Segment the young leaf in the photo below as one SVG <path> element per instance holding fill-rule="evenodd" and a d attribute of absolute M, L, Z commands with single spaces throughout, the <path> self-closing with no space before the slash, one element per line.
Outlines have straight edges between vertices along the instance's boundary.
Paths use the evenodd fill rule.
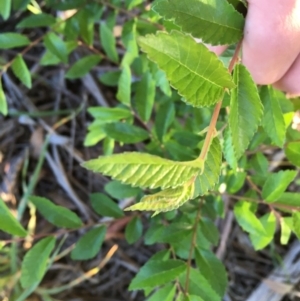
<path fill-rule="evenodd" d="M 220 297 L 224 296 L 227 286 L 228 282 L 226 270 L 224 266 L 220 260 L 216 257 L 214 253 L 209 250 L 199 249 L 201 248 L 196 248 L 195 253 L 195 257 L 198 268 L 201 270 L 201 273 L 211 285 L 213 289 L 217 292 Z"/>
<path fill-rule="evenodd" d="M 171 283 L 156 291 L 152 296 L 145 301 L 173 301 L 175 294 L 176 290 L 176 286 Z"/>
<path fill-rule="evenodd" d="M 24 237 L 28 234 L 27 233 L 20 223 L 17 220 L 12 214 L 10 210 L 7 207 L 3 200 L 0 197 L 0 230 L 16 236 Z"/>
<path fill-rule="evenodd" d="M 101 227 L 96 227 L 90 230 L 83 235 L 76 244 L 75 248 L 72 250 L 71 254 L 71 258 L 74 260 L 86 260 L 94 258 L 99 252 L 101 248 L 103 242 L 105 238 L 106 232 L 106 227 L 104 226 L 99 226 Z"/>
<path fill-rule="evenodd" d="M 297 174 L 297 171 L 291 170 L 283 170 L 277 173 L 272 173 L 267 179 L 263 187 L 262 191 L 262 195 L 265 201 L 271 203 L 275 201 L 280 198 L 280 197 L 285 191 L 289 185 L 295 178 Z"/>
<path fill-rule="evenodd" d="M 49 222 L 58 227 L 65 228 L 75 229 L 81 227 L 82 223 L 79 217 L 74 213 L 68 209 L 61 206 L 57 206 L 47 199 L 42 197 L 32 196 L 28 199 L 36 206 L 37 209 L 44 218 Z"/>
<path fill-rule="evenodd" d="M 161 187 L 163 189 L 172 187 L 175 188 L 190 180 L 195 176 L 202 171 L 203 166 L 203 162 L 198 160 L 182 162 L 173 161 L 156 156 L 145 153 L 132 152 L 128 153 L 125 153 L 102 157 L 88 161 L 82 164 L 84 167 L 95 172 L 100 172 L 124 183 L 134 186 L 138 186 L 142 188 L 152 188 L 152 189 Z"/>
<path fill-rule="evenodd" d="M 119 142 L 128 143 L 137 143 L 146 140 L 149 136 L 148 132 L 141 128 L 124 122 L 115 122 L 113 123 L 105 124 L 103 128 L 108 137 L 109 137 Z"/>
<path fill-rule="evenodd" d="M 233 44 L 239 41 L 243 35 L 244 19 L 242 15 L 235 10 L 227 1 L 217 0 L 209 0 L 205 1 L 193 0 L 189 0 L 188 2 L 180 0 L 162 0 L 152 7 L 153 9 L 166 19 L 174 21 L 175 24 L 181 27 L 184 32 L 189 33 L 196 38 L 201 38 L 203 42 L 214 45 L 227 44 Z"/>
<path fill-rule="evenodd" d="M 131 103 L 131 71 L 129 66 L 127 65 L 122 68 L 122 72 L 119 78 L 118 87 L 118 91 L 116 96 L 119 101 L 124 104 L 130 107 Z"/>
<path fill-rule="evenodd" d="M 11 0 L 6 0 L 4 1 L 0 1 L 0 15 L 4 18 L 2 19 L 7 20 L 9 18 L 11 9 Z"/>
<path fill-rule="evenodd" d="M 86 137 L 85 138 L 84 142 L 84 146 L 89 147 L 87 146 L 92 146 L 96 144 L 102 140 L 107 136 L 103 129 L 98 127 L 95 129 L 88 129 L 90 130 Z"/>
<path fill-rule="evenodd" d="M 299 157 L 300 151 L 300 141 L 291 141 L 293 142 L 288 142 L 286 148 L 285 147 L 285 152 L 286 156 L 291 163 L 299 167 L 300 167 L 300 155 Z"/>
<path fill-rule="evenodd" d="M 234 212 L 236 219 L 238 223 L 242 228 L 245 231 L 257 236 L 261 236 L 259 235 L 265 236 L 266 232 L 261 222 L 255 215 L 251 210 L 250 206 L 252 205 L 247 202 L 241 201 L 237 202 L 234 207 Z"/>
<path fill-rule="evenodd" d="M 143 121 L 147 122 L 150 118 L 154 102 L 155 96 L 155 88 L 156 90 L 155 82 L 152 78 L 152 76 L 150 72 L 146 72 L 142 77 L 141 81 L 137 84 L 136 90 L 135 101 L 135 106 L 139 115 L 142 119 Z"/>
<path fill-rule="evenodd" d="M 263 128 L 274 144 L 282 148 L 285 140 L 286 128 L 285 123 L 282 111 L 280 106 L 279 101 L 274 92 L 273 88 L 269 86 L 262 86 L 260 93 L 261 98 L 264 108 L 264 115 L 262 121 Z"/>
<path fill-rule="evenodd" d="M 129 244 L 133 244 L 134 243 L 142 236 L 143 226 L 140 218 L 136 217 L 134 217 L 127 225 L 125 231 L 125 236 L 126 240 Z"/>
<path fill-rule="evenodd" d="M 170 259 L 165 261 L 155 260 L 149 262 L 144 265 L 132 281 L 129 287 L 129 290 L 135 290 L 149 288 L 153 288 L 164 284 L 169 282 L 173 280 L 185 271 L 187 265 L 183 261 Z"/>
<path fill-rule="evenodd" d="M 167 189 L 152 195 L 147 195 L 142 198 L 140 202 L 125 209 L 127 211 L 132 210 L 130 211 L 136 210 L 147 211 L 155 211 L 152 217 L 162 212 L 170 211 L 176 209 L 182 205 L 189 200 L 193 198 L 194 192 L 194 184 L 187 183 L 186 185 Z"/>
<path fill-rule="evenodd" d="M 233 78 L 236 86 L 231 92 L 230 107 L 229 124 L 232 137 L 233 148 L 234 148 L 237 159 L 240 158 L 248 146 L 259 125 L 263 112 L 263 108 L 256 85 L 251 77 L 251 75 L 243 65 L 237 64 L 234 70 Z"/>
<path fill-rule="evenodd" d="M 64 63 L 68 63 L 68 53 L 66 45 L 62 40 L 60 40 L 62 39 L 52 32 L 51 32 L 47 34 L 44 39 L 44 43 L 46 48 L 57 57 Z"/>
<path fill-rule="evenodd" d="M 194 197 L 205 195 L 207 191 L 213 189 L 218 182 L 221 169 L 222 159 L 222 155 L 221 146 L 218 138 L 216 136 L 212 142 L 204 164 L 203 172 L 199 173 L 195 181 L 195 190 Z"/>
<path fill-rule="evenodd" d="M 70 79 L 74 79 L 82 77 L 87 74 L 90 70 L 100 62 L 102 58 L 98 55 L 89 55 L 83 58 L 82 58 L 75 63 L 68 71 L 65 76 Z"/>
<path fill-rule="evenodd" d="M 17 24 L 17 28 L 29 28 L 46 27 L 50 26 L 56 23 L 56 18 L 51 15 L 43 13 L 39 13 L 41 14 L 33 14 L 28 17 L 24 18 L 21 22 Z"/>
<path fill-rule="evenodd" d="M 118 54 L 116 48 L 116 41 L 112 31 L 105 22 L 101 22 L 100 29 L 100 38 L 102 46 L 103 47 L 106 54 L 113 62 L 118 63 Z"/>
<path fill-rule="evenodd" d="M 286 245 L 288 242 L 290 238 L 292 231 L 291 226 L 292 222 L 292 218 L 290 217 L 281 217 L 280 219 L 281 231 L 280 242 L 282 245 Z"/>
<path fill-rule="evenodd" d="M 276 218 L 274 213 L 272 212 L 271 212 L 267 214 L 260 218 L 260 220 L 265 230 L 266 234 L 262 235 L 250 234 L 250 238 L 255 250 L 260 250 L 264 248 L 273 240 L 276 228 Z"/>
<path fill-rule="evenodd" d="M 165 71 L 168 78 L 174 88 L 178 90 L 179 94 L 184 97 L 186 102 L 197 107 L 209 106 L 218 102 L 223 94 L 224 88 L 232 89 L 235 86 L 228 71 L 214 53 L 210 52 L 205 45 L 199 44 L 191 37 L 183 34 L 177 31 L 174 31 L 169 34 L 164 32 L 159 32 L 155 35 L 148 35 L 139 39 L 139 43 L 143 51 L 147 53 L 149 58 L 158 64 L 159 67 Z"/>
<path fill-rule="evenodd" d="M 3 33 L 1 34 L 0 35 L 0 49 L 9 49 L 24 46 L 30 44 L 30 40 L 25 36 L 17 33 Z"/>
<path fill-rule="evenodd" d="M 114 201 L 103 193 L 94 193 L 90 195 L 91 204 L 93 208 L 99 215 L 109 217 L 119 218 L 124 216 L 124 213 Z"/>
<path fill-rule="evenodd" d="M 23 59 L 22 55 L 18 54 L 15 58 L 11 67 L 12 67 L 13 72 L 18 79 L 28 88 L 30 89 L 32 85 L 31 79 L 31 75 L 24 60 Z"/>
<path fill-rule="evenodd" d="M 1 113 L 5 116 L 7 115 L 8 111 L 7 103 L 5 94 L 2 87 L 1 76 L 0 78 L 0 113 Z"/>
<path fill-rule="evenodd" d="M 56 239 L 53 237 L 48 237 L 41 240 L 32 247 L 26 254 L 22 262 L 21 271 L 21 276 L 20 281 L 23 288 L 27 288 L 40 282 L 46 273 L 48 260 L 51 253 L 54 248 Z M 37 261 L 38 258 L 38 263 Z"/>

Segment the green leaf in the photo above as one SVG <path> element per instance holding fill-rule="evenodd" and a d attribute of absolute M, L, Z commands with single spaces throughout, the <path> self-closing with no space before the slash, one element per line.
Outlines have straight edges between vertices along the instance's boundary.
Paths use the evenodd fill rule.
<path fill-rule="evenodd" d="M 18 54 L 15 58 L 13 62 L 11 67 L 12 67 L 13 72 L 18 79 L 28 88 L 30 89 L 32 87 L 31 76 L 30 71 L 29 71 L 25 62 L 23 59 L 22 55 Z"/>
<path fill-rule="evenodd" d="M 300 141 L 291 141 L 293 142 L 288 142 L 286 147 L 285 149 L 285 153 L 288 160 L 293 164 L 299 167 L 300 167 Z"/>
<path fill-rule="evenodd" d="M 201 218 L 199 227 L 205 238 L 211 243 L 216 246 L 218 244 L 219 240 L 219 232 L 217 228 L 213 222 L 209 219 L 204 217 Z"/>
<path fill-rule="evenodd" d="M 130 107 L 131 103 L 131 71 L 129 66 L 127 65 L 125 65 L 122 69 L 121 75 L 120 75 L 118 83 L 118 91 L 116 97 L 120 102 Z"/>
<path fill-rule="evenodd" d="M 201 273 L 211 285 L 214 291 L 216 291 L 220 297 L 223 297 L 227 288 L 228 282 L 226 269 L 220 260 L 216 257 L 214 253 L 209 250 L 199 249 L 201 248 L 196 248 L 195 253 L 195 257 L 198 268 L 201 270 Z"/>
<path fill-rule="evenodd" d="M 2 19 L 7 20 L 9 18 L 11 9 L 11 0 L 3 0 L 5 1 L 0 1 L 0 15 L 4 18 Z"/>
<path fill-rule="evenodd" d="M 175 109 L 174 102 L 170 100 L 171 101 L 167 101 L 160 105 L 155 117 L 155 130 L 159 140 L 162 142 L 163 138 L 167 131 L 169 127 L 173 122 L 175 118 Z"/>
<path fill-rule="evenodd" d="M 255 250 L 260 250 L 266 247 L 274 238 L 274 236 L 276 228 L 276 218 L 274 213 L 272 212 L 271 212 L 267 214 L 260 218 L 260 220 L 266 233 L 267 234 L 263 235 L 250 234 L 250 238 Z"/>
<path fill-rule="evenodd" d="M 176 286 L 171 283 L 156 291 L 152 296 L 145 301 L 173 301 L 176 291 Z"/>
<path fill-rule="evenodd" d="M 266 232 L 261 222 L 255 215 L 251 210 L 251 204 L 247 202 L 241 201 L 240 201 L 234 205 L 234 213 L 237 221 L 244 231 L 248 232 L 254 235 L 261 236 L 259 235 L 265 236 Z"/>
<path fill-rule="evenodd" d="M 90 230 L 83 235 L 76 244 L 75 248 L 72 250 L 71 254 L 71 258 L 74 260 L 86 260 L 94 258 L 99 252 L 101 248 L 103 242 L 105 238 L 106 232 L 106 227 L 104 226 L 99 226 L 101 227 L 96 227 Z"/>
<path fill-rule="evenodd" d="M 127 109 L 120 108 L 116 107 L 112 108 L 102 107 L 90 107 L 89 106 L 88 111 L 93 117 L 103 121 L 103 123 L 107 123 L 117 121 L 123 119 L 127 119 L 131 117 L 132 113 Z"/>
<path fill-rule="evenodd" d="M 295 193 L 285 192 L 273 203 L 276 204 L 280 204 L 295 207 L 300 207 L 300 193 Z"/>
<path fill-rule="evenodd" d="M 285 191 L 289 185 L 295 178 L 297 174 L 297 171 L 291 170 L 283 170 L 277 173 L 272 173 L 267 179 L 263 187 L 262 192 L 262 196 L 264 200 L 270 203 L 271 203 L 275 201 L 280 198 L 280 197 Z"/>
<path fill-rule="evenodd" d="M 153 288 L 157 286 L 162 285 L 176 279 L 179 275 L 183 273 L 186 268 L 186 264 L 182 261 L 178 260 L 170 260 L 165 261 L 155 260 L 149 262 L 145 264 L 134 278 L 129 286 L 129 290 L 135 290 L 149 288 Z"/>
<path fill-rule="evenodd" d="M 149 154 L 133 152 L 127 153 L 125 153 L 102 157 L 88 161 L 82 164 L 84 167 L 95 172 L 100 172 L 124 183 L 134 186 L 138 186 L 142 188 L 156 188 L 161 187 L 162 189 L 171 187 L 175 188 L 190 180 L 202 171 L 203 166 L 203 162 L 198 160 L 182 162 L 173 161 Z"/>
<path fill-rule="evenodd" d="M 3 200 L 0 197 L 0 229 L 3 231 L 16 236 L 25 237 L 27 234 L 27 232 L 12 214 L 10 210 L 7 207 Z"/>
<path fill-rule="evenodd" d="M 141 219 L 138 217 L 134 217 L 127 225 L 125 231 L 125 235 L 126 241 L 130 244 L 132 244 L 136 242 L 142 235 L 143 227 Z"/>
<path fill-rule="evenodd" d="M 49 222 L 53 224 L 58 227 L 65 228 L 75 229 L 81 227 L 82 223 L 79 217 L 73 212 L 68 209 L 61 206 L 58 206 L 53 203 L 47 199 L 42 197 L 32 196 L 29 199 L 36 207 L 40 214 Z"/>
<path fill-rule="evenodd" d="M 282 148 L 285 140 L 286 128 L 285 123 L 282 111 L 276 94 L 272 87 L 268 86 L 263 86 L 260 91 L 261 98 L 264 108 L 264 115 L 262 121 L 263 128 L 274 144 Z"/>
<path fill-rule="evenodd" d="M 189 280 L 189 288 L 188 293 L 191 295 L 195 295 L 201 298 L 206 301 L 221 301 L 221 298 L 217 293 L 211 286 L 210 282 L 197 270 L 193 268 L 190 269 Z M 187 276 L 185 272 L 184 274 L 181 274 L 179 278 L 181 286 L 184 287 L 186 280 Z"/>
<path fill-rule="evenodd" d="M 104 84 L 105 85 L 114 87 L 118 85 L 119 78 L 121 73 L 120 71 L 109 71 L 111 72 L 106 72 L 99 77 L 100 82 Z"/>
<path fill-rule="evenodd" d="M 176 31 L 174 31 L 169 34 L 164 32 L 159 32 L 155 35 L 148 35 L 139 39 L 139 43 L 143 51 L 147 53 L 149 58 L 158 64 L 159 67 L 165 71 L 168 78 L 174 88 L 178 90 L 179 94 L 184 97 L 186 102 L 197 107 L 209 106 L 218 102 L 222 97 L 224 88 L 232 89 L 235 86 L 228 71 L 214 53 L 210 52 L 204 44 L 199 44 L 191 37 Z"/>
<path fill-rule="evenodd" d="M 241 157 L 248 146 L 257 129 L 263 114 L 263 108 L 256 85 L 247 69 L 242 64 L 237 64 L 234 70 L 233 78 L 236 86 L 231 92 L 230 107 L 229 124 L 232 137 L 233 148 L 234 148 L 237 159 Z"/>
<path fill-rule="evenodd" d="M 5 94 L 2 87 L 1 77 L 0 80 L 0 113 L 1 113 L 5 116 L 6 116 L 8 112 L 8 108 Z"/>
<path fill-rule="evenodd" d="M 93 208 L 99 215 L 104 216 L 110 217 L 119 218 L 124 216 L 124 213 L 114 201 L 103 193 L 94 193 L 90 195 L 91 204 Z"/>
<path fill-rule="evenodd" d="M 45 46 L 47 49 L 64 63 L 68 63 L 68 51 L 66 45 L 62 40 L 60 40 L 62 39 L 52 32 L 50 32 L 45 36 L 44 41 Z"/>
<path fill-rule="evenodd" d="M 100 36 L 101 44 L 105 52 L 109 59 L 111 59 L 113 62 L 118 63 L 118 54 L 116 48 L 116 40 L 113 34 L 113 32 L 108 26 L 106 23 L 107 22 L 101 22 L 100 29 Z"/>
<path fill-rule="evenodd" d="M 293 220 L 293 229 L 295 233 L 299 240 L 300 238 L 300 212 L 298 212 L 294 211 L 292 216 Z"/>
<path fill-rule="evenodd" d="M 103 129 L 101 128 L 97 128 L 95 129 L 91 129 L 89 133 L 87 135 L 84 141 L 84 146 L 88 147 L 96 144 L 102 140 L 107 136 Z"/>
<path fill-rule="evenodd" d="M 195 181 L 195 189 L 194 198 L 198 196 L 202 196 L 206 194 L 210 190 L 214 189 L 215 185 L 218 183 L 221 170 L 222 159 L 222 155 L 221 146 L 218 138 L 216 136 L 212 142 L 204 164 L 203 172 L 198 175 Z"/>
<path fill-rule="evenodd" d="M 239 41 L 243 37 L 244 20 L 243 16 L 236 11 L 227 1 L 217 0 L 206 0 L 208 1 L 190 0 L 188 2 L 180 0 L 162 0 L 152 7 L 153 9 L 166 19 L 174 21 L 175 24 L 181 27 L 183 31 L 192 35 L 197 38 L 201 38 L 203 42 L 213 44 L 211 45 L 229 44 L 233 44 Z"/>
<path fill-rule="evenodd" d="M 153 81 L 152 76 L 150 72 L 146 72 L 142 77 L 141 81 L 137 84 L 136 89 L 135 102 L 135 106 L 139 115 L 143 121 L 147 122 L 150 119 L 154 102 L 155 96 L 156 84 L 154 80 Z"/>
<path fill-rule="evenodd" d="M 25 36 L 21 34 L 15 33 L 3 33 L 1 34 L 0 35 L 0 49 L 8 49 L 25 46 L 29 44 L 30 44 L 30 40 Z"/>
<path fill-rule="evenodd" d="M 23 288 L 27 288 L 40 282 L 46 273 L 48 260 L 50 255 L 54 248 L 56 239 L 53 237 L 48 237 L 41 240 L 32 247 L 26 254 L 22 262 L 21 269 L 21 276 L 20 281 Z"/>
<path fill-rule="evenodd" d="M 288 242 L 290 238 L 292 231 L 291 226 L 292 222 L 292 218 L 290 217 L 282 217 L 280 218 L 281 232 L 280 242 L 282 245 L 286 245 Z"/>
<path fill-rule="evenodd" d="M 137 143 L 145 140 L 149 138 L 149 136 L 148 132 L 136 126 L 132 125 L 128 123 L 120 122 L 116 122 L 114 123 L 110 123 L 103 126 L 104 130 L 107 135 L 108 136 L 116 141 L 130 144 L 131 143 Z"/>
<path fill-rule="evenodd" d="M 22 21 L 17 24 L 17 28 L 29 28 L 46 27 L 50 26 L 56 23 L 56 18 L 51 15 L 43 13 L 39 13 L 41 14 L 33 14 L 26 18 L 22 19 Z"/>
<path fill-rule="evenodd" d="M 144 2 L 144 0 L 127 0 L 125 1 L 127 9 L 131 10 L 133 8 Z"/>
<path fill-rule="evenodd" d="M 127 211 L 139 210 L 144 211 L 155 211 L 152 217 L 162 212 L 170 211 L 176 209 L 182 205 L 189 200 L 193 198 L 194 192 L 194 184 L 188 184 L 174 188 L 170 188 L 157 193 L 152 195 L 147 195 L 142 198 L 140 202 L 125 209 Z"/>
<path fill-rule="evenodd" d="M 84 76 L 95 66 L 101 61 L 102 57 L 99 55 L 89 55 L 83 58 L 82 58 L 76 62 L 75 63 L 68 71 L 65 76 L 67 77 L 65 78 L 74 79 L 79 78 Z"/>
<path fill-rule="evenodd" d="M 237 159 L 235 153 L 234 147 L 233 146 L 232 135 L 229 127 L 227 127 L 224 132 L 224 145 L 223 150 L 224 156 L 227 162 L 233 170 L 237 170 L 236 169 L 238 165 Z"/>
<path fill-rule="evenodd" d="M 124 184 L 118 181 L 112 181 L 108 183 L 107 183 L 104 188 L 107 193 L 112 197 L 119 200 L 126 198 L 135 197 L 141 192 L 140 188 L 133 187 L 129 185 Z"/>

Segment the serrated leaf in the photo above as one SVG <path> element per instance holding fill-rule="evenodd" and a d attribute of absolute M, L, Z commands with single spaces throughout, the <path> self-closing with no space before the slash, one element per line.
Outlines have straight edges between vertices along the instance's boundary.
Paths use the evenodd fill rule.
<path fill-rule="evenodd" d="M 231 93 L 230 105 L 229 124 L 232 137 L 233 148 L 234 148 L 237 159 L 238 159 L 243 155 L 256 131 L 262 118 L 263 108 L 258 92 L 257 87 L 247 69 L 242 64 L 237 64 L 234 70 L 233 78 L 236 86 Z"/>
<path fill-rule="evenodd" d="M 214 45 L 229 44 L 233 44 L 239 41 L 243 35 L 244 19 L 242 15 L 235 10 L 227 1 L 219 0 L 208 0 L 204 1 L 194 0 L 190 0 L 186 1 L 182 0 L 162 0 L 152 7 L 153 9 L 166 19 L 171 20 L 177 25 L 181 27 L 184 32 L 189 33 L 196 38 L 200 38 L 204 42 Z"/>
<path fill-rule="evenodd" d="M 175 294 L 176 290 L 176 286 L 170 283 L 156 291 L 152 296 L 145 301 L 173 301 Z"/>
<path fill-rule="evenodd" d="M 114 201 L 103 193 L 94 193 L 90 195 L 91 204 L 93 208 L 99 215 L 104 216 L 110 217 L 119 218 L 124 216 L 124 213 Z"/>
<path fill-rule="evenodd" d="M 6 116 L 8 112 L 8 108 L 5 94 L 3 90 L 1 79 L 0 77 L 0 113 L 1 113 L 5 116 Z"/>
<path fill-rule="evenodd" d="M 152 195 L 147 195 L 142 198 L 140 202 L 125 209 L 127 211 L 132 210 L 130 211 L 136 210 L 147 211 L 155 211 L 152 217 L 162 212 L 170 211 L 176 209 L 192 198 L 194 194 L 194 184 L 188 183 L 188 184 L 174 188 L 170 188 L 157 193 Z"/>
<path fill-rule="evenodd" d="M 123 66 L 121 74 L 119 78 L 118 85 L 118 91 L 116 97 L 120 102 L 130 107 L 131 103 L 131 71 L 129 66 L 125 65 L 126 66 Z"/>
<path fill-rule="evenodd" d="M 3 200 L 0 197 L 0 229 L 5 232 L 16 236 L 25 237 L 27 234 L 27 232 L 12 214 L 10 210 L 7 207 Z"/>
<path fill-rule="evenodd" d="M 50 26 L 56 23 L 56 18 L 51 15 L 43 13 L 39 13 L 41 14 L 33 14 L 26 18 L 22 19 L 22 21 L 17 24 L 17 28 L 29 28 L 46 27 Z"/>
<path fill-rule="evenodd" d="M 21 271 L 21 276 L 20 281 L 23 288 L 27 288 L 40 282 L 46 273 L 48 260 L 51 253 L 54 248 L 56 239 L 53 237 L 48 237 L 41 240 L 32 247 L 26 254 L 22 262 Z M 37 261 L 38 258 L 38 263 Z"/>
<path fill-rule="evenodd" d="M 210 52 L 203 44 L 199 44 L 191 37 L 183 34 L 177 31 L 173 31 L 169 34 L 164 32 L 159 32 L 155 35 L 148 35 L 139 39 L 139 43 L 143 51 L 147 53 L 148 57 L 152 60 L 157 63 L 160 68 L 166 72 L 167 77 L 174 88 L 178 90 L 179 94 L 184 97 L 186 102 L 197 107 L 209 106 L 214 104 L 219 101 L 223 94 L 224 88 L 232 89 L 235 86 L 228 71 L 214 53 Z"/>
<path fill-rule="evenodd" d="M 299 167 L 300 167 L 300 141 L 291 141 L 293 142 L 288 142 L 285 149 L 285 153 L 288 160 L 293 164 Z"/>
<path fill-rule="evenodd" d="M 113 32 L 106 23 L 107 22 L 101 22 L 100 29 L 100 36 L 101 44 L 106 54 L 113 62 L 118 63 L 118 54 L 116 48 L 116 40 L 113 34 Z"/>
<path fill-rule="evenodd" d="M 178 260 L 173 260 L 169 260 L 163 261 L 158 260 L 154 261 L 154 260 L 147 263 L 142 267 L 138 273 L 134 278 L 129 286 L 129 290 L 135 290 L 149 288 L 153 288 L 164 284 L 176 279 L 179 275 L 183 273 L 186 268 L 186 264 L 182 261 Z"/>
<path fill-rule="evenodd" d="M 233 170 L 236 170 L 238 164 L 233 145 L 232 139 L 232 135 L 229 127 L 227 127 L 224 132 L 224 145 L 223 150 L 224 156 L 227 162 Z"/>
<path fill-rule="evenodd" d="M 11 9 L 11 0 L 3 0 L 5 1 L 0 1 L 0 15 L 4 18 L 2 19 L 7 20 L 9 18 Z"/>
<path fill-rule="evenodd" d="M 248 232 L 254 235 L 261 236 L 259 235 L 265 236 L 266 232 L 261 222 L 255 215 L 251 210 L 251 206 L 248 202 L 240 201 L 234 205 L 234 213 L 237 221 L 244 231 Z"/>
<path fill-rule="evenodd" d="M 274 238 L 274 236 L 276 228 L 276 218 L 274 213 L 272 212 L 271 212 L 267 214 L 260 218 L 260 220 L 265 230 L 266 234 L 262 235 L 250 234 L 250 238 L 255 250 L 260 250 L 266 247 Z"/>
<path fill-rule="evenodd" d="M 286 170 L 276 173 L 272 173 L 267 179 L 263 187 L 262 192 L 262 196 L 264 200 L 270 203 L 274 202 L 275 201 L 280 198 L 280 197 L 285 191 L 289 185 L 295 178 L 297 174 L 297 171 L 291 170 Z"/>
<path fill-rule="evenodd" d="M 134 217 L 127 225 L 125 229 L 125 235 L 126 241 L 130 244 L 132 244 L 136 242 L 142 235 L 143 229 L 143 225 L 140 218 L 138 217 Z"/>
<path fill-rule="evenodd" d="M 66 74 L 66 78 L 73 79 L 79 78 L 84 76 L 95 66 L 101 61 L 102 57 L 98 55 L 89 55 L 83 58 L 82 58 L 73 64 Z"/>
<path fill-rule="evenodd" d="M 15 58 L 13 62 L 11 67 L 15 75 L 26 87 L 30 89 L 32 86 L 31 75 L 23 58 L 22 55 L 18 54 Z"/>
<path fill-rule="evenodd" d="M 60 59 L 63 63 L 67 63 L 68 61 L 68 51 L 66 45 L 66 44 L 61 40 L 62 39 L 52 32 L 50 32 L 45 36 L 44 41 L 45 47 L 53 54 Z"/>
<path fill-rule="evenodd" d="M 142 188 L 152 188 L 152 189 L 161 187 L 162 189 L 169 188 L 175 188 L 190 180 L 195 176 L 202 171 L 203 166 L 203 162 L 199 160 L 180 162 L 173 161 L 149 154 L 133 152 L 127 153 L 125 153 L 102 157 L 88 161 L 82 164 L 84 167 L 95 172 L 100 172 L 124 183 L 134 186 L 138 186 Z"/>
<path fill-rule="evenodd" d="M 216 246 L 218 244 L 219 240 L 219 232 L 217 228 L 213 222 L 210 219 L 206 218 L 203 217 L 200 221 L 199 228 L 201 232 L 207 240 L 211 243 Z"/>
<path fill-rule="evenodd" d="M 155 82 L 152 78 L 152 76 L 150 72 L 146 72 L 142 77 L 141 81 L 137 84 L 136 89 L 135 102 L 135 106 L 138 113 L 142 120 L 146 122 L 149 120 L 151 115 L 155 97 L 155 88 L 156 90 Z"/>
<path fill-rule="evenodd" d="M 195 181 L 195 191 L 194 198 L 198 196 L 202 196 L 206 194 L 209 190 L 213 189 L 218 182 L 221 169 L 222 159 L 222 155 L 221 146 L 218 138 L 216 136 L 213 140 L 210 146 L 204 165 L 203 172 L 198 175 Z"/>
<path fill-rule="evenodd" d="M 8 49 L 20 47 L 30 44 L 30 40 L 25 36 L 21 34 L 15 33 L 4 33 L 0 34 L 0 49 Z"/>
<path fill-rule="evenodd" d="M 282 148 L 285 140 L 286 128 L 285 123 L 282 111 L 279 102 L 278 98 L 275 96 L 277 95 L 274 91 L 272 87 L 268 86 L 263 86 L 260 91 L 261 98 L 264 108 L 264 115 L 262 121 L 263 128 L 274 144 Z"/>
<path fill-rule="evenodd" d="M 74 260 L 86 260 L 94 258 L 99 252 L 101 248 L 103 242 L 105 238 L 106 232 L 106 227 L 104 226 L 99 226 L 101 227 L 96 227 L 90 230 L 83 235 L 76 244 L 75 248 L 72 250 L 71 254 L 71 258 Z"/>
<path fill-rule="evenodd" d="M 32 196 L 29 199 L 36 207 L 40 214 L 49 222 L 58 227 L 65 228 L 75 229 L 81 227 L 82 223 L 79 217 L 73 212 L 68 209 L 61 206 L 58 206 L 53 203 L 47 199 L 42 197 Z"/>
<path fill-rule="evenodd" d="M 209 250 L 207 250 L 196 248 L 195 253 L 195 257 L 198 268 L 201 270 L 201 273 L 211 285 L 213 289 L 217 292 L 220 297 L 224 296 L 228 283 L 227 275 L 226 270 L 224 266 L 220 260 Z"/>
<path fill-rule="evenodd" d="M 128 143 L 137 143 L 145 140 L 150 137 L 149 136 L 148 132 L 145 130 L 139 127 L 123 122 L 113 122 L 115 123 L 104 124 L 103 128 L 108 137 L 109 137 L 119 142 Z"/>

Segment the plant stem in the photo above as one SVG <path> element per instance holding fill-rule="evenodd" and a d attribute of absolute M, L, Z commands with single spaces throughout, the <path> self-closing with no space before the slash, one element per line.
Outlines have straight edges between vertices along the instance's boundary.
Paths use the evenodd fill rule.
<path fill-rule="evenodd" d="M 216 105 L 214 109 L 213 113 L 208 129 L 207 134 L 205 138 L 204 144 L 199 157 L 200 160 L 205 160 L 206 157 L 214 134 L 216 125 L 219 115 L 222 103 L 223 96 L 221 99 Z M 238 58 L 242 43 L 242 39 L 237 45 L 235 51 L 228 67 L 228 70 L 230 74 L 233 70 Z"/>

